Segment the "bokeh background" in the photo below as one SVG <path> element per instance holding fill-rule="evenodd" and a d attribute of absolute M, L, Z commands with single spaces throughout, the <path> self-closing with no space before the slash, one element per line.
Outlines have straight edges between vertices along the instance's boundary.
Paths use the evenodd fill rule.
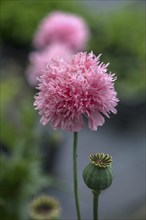
<path fill-rule="evenodd" d="M 82 179 L 82 171 L 89 161 L 89 154 L 99 152 L 110 153 L 113 157 L 114 180 L 111 187 L 103 193 L 100 198 L 99 215 L 101 220 L 145 220 L 145 100 L 145 1 L 110 1 L 98 1 L 44 0 L 1 0 L 0 28 L 1 88 L 1 92 L 0 96 L 1 102 L 0 111 L 1 109 L 0 152 L 0 216 L 2 220 L 29 220 L 28 204 L 32 201 L 31 200 L 42 193 L 49 195 L 53 195 L 60 203 L 62 211 L 60 219 L 65 219 L 76 220 L 76 215 L 73 194 L 72 159 L 72 144 L 73 134 L 59 131 L 53 132 L 49 126 L 43 127 L 40 123 L 38 113 L 34 111 L 33 104 L 34 97 L 36 90 L 30 86 L 27 80 L 25 72 L 29 63 L 28 59 L 29 53 L 33 50 L 32 41 L 35 32 L 41 19 L 42 19 L 51 12 L 58 10 L 65 12 L 70 12 L 80 16 L 86 21 L 90 31 L 90 38 L 86 49 L 88 52 L 93 51 L 96 55 L 102 54 L 101 60 L 106 63 L 110 62 L 110 71 L 116 73 L 118 79 L 116 82 L 116 87 L 120 101 L 118 107 L 118 114 L 106 120 L 104 126 L 99 128 L 97 132 L 90 131 L 87 127 L 79 133 L 78 158 L 78 167 L 79 191 L 82 214 L 82 218 L 86 220 L 92 219 L 92 198 L 91 193 L 86 187 Z"/>

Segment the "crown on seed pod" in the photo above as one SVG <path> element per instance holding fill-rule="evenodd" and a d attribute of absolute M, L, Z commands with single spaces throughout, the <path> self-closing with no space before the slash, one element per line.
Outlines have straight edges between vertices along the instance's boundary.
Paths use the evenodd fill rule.
<path fill-rule="evenodd" d="M 113 178 L 113 173 L 111 163 L 112 165 L 112 157 L 108 154 L 101 153 L 97 153 L 89 156 L 90 162 L 85 168 L 83 172 L 83 179 L 85 183 L 91 190 L 98 191 L 103 190 L 107 188 L 111 185 Z"/>

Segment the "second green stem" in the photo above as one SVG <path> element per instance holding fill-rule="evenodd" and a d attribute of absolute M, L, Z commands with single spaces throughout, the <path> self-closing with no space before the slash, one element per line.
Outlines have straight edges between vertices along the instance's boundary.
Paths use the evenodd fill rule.
<path fill-rule="evenodd" d="M 99 192 L 93 191 L 92 190 L 93 196 L 93 220 L 98 220 L 98 203 L 100 191 Z"/>

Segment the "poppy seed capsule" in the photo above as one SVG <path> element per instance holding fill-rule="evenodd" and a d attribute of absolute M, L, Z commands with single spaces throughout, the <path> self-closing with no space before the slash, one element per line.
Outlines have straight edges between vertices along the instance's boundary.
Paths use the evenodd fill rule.
<path fill-rule="evenodd" d="M 89 157 L 91 162 L 86 166 L 83 172 L 83 178 L 85 183 L 88 187 L 89 188 L 95 191 L 98 191 L 103 190 L 107 188 L 111 185 L 113 178 L 113 173 L 111 165 L 112 161 L 112 157 L 110 155 L 102 153 L 98 153 L 94 155 L 90 155 L 90 157 Z"/>

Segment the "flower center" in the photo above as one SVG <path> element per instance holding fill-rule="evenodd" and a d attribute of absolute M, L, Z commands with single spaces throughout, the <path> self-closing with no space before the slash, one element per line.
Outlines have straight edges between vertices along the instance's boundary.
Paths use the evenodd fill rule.
<path fill-rule="evenodd" d="M 42 204 L 37 207 L 36 208 L 36 212 L 40 214 L 46 214 L 50 212 L 53 208 L 54 207 L 50 204 L 44 204 L 46 203 Z"/>

